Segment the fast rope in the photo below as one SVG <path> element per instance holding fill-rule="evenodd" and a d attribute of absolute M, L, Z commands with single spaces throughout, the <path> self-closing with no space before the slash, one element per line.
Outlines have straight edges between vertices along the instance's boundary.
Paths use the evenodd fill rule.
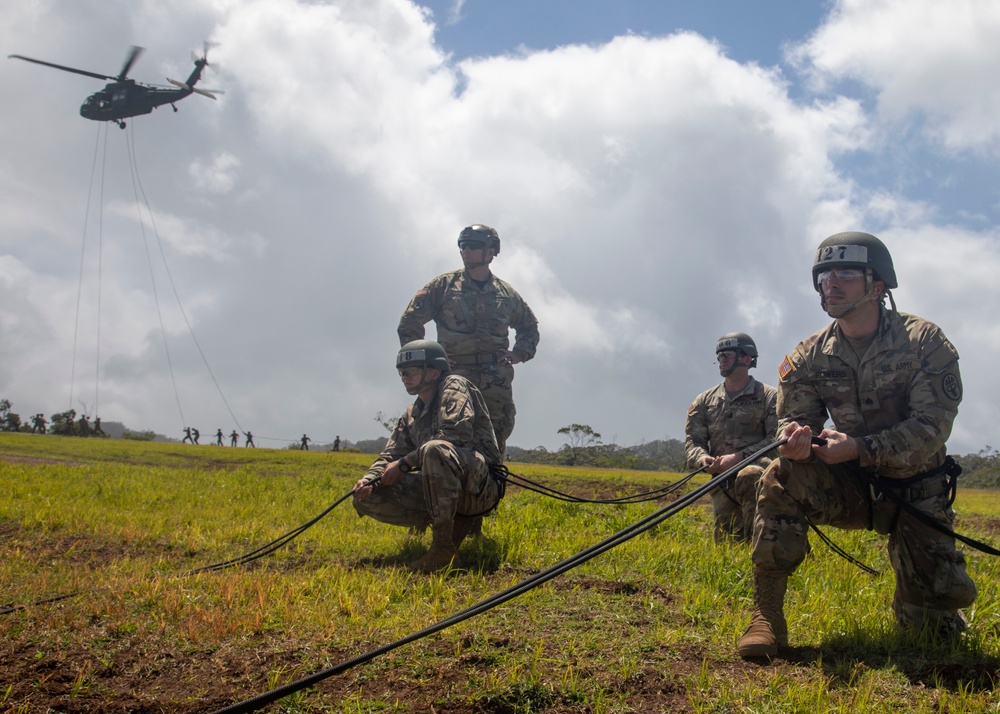
<path fill-rule="evenodd" d="M 500 465 L 498 469 L 501 479 L 507 483 L 562 501 L 576 503 L 609 504 L 618 504 L 639 503 L 659 499 L 679 489 L 689 482 L 696 474 L 703 472 L 703 467 L 690 473 L 683 478 L 659 488 L 647 492 L 607 499 L 589 499 L 571 495 L 513 473 L 504 465 Z"/>
<path fill-rule="evenodd" d="M 701 469 L 688 474 L 684 478 L 652 491 L 611 499 L 585 499 L 561 492 L 512 473 L 506 466 L 500 465 L 495 471 L 495 475 L 501 482 L 501 488 L 507 483 L 561 500 L 580 503 L 611 504 L 637 503 L 657 499 L 677 490 L 691 480 Z M 340 498 L 310 520 L 273 540 L 243 555 L 224 561 L 204 566 L 181 573 L 173 577 L 182 577 L 204 572 L 211 572 L 247 564 L 272 553 L 289 543 L 318 522 L 330 512 L 353 494 L 353 488 Z M 0 615 L 8 614 L 36 606 L 53 603 L 85 594 L 94 590 L 80 590 L 72 592 L 17 605 L 11 605 L 0 609 Z M 377 478 L 371 481 L 369 485 L 376 485 L 381 479 Z"/>
<path fill-rule="evenodd" d="M 92 164 L 92 171 L 88 191 L 81 244 L 80 265 L 77 300 L 74 324 L 73 347 L 71 367 L 69 408 L 73 409 L 77 353 L 79 333 L 86 250 L 86 241 L 96 172 L 97 162 L 103 129 L 104 148 L 103 152 L 100 191 L 100 205 L 103 209 L 103 194 L 107 148 L 107 124 L 98 125 Z M 100 247 L 103 233 L 103 210 L 99 215 L 98 242 Z M 98 350 L 100 342 L 100 308 L 98 304 Z M 98 376 L 100 361 L 98 356 Z"/>
<path fill-rule="evenodd" d="M 279 537 L 253 550 L 238 557 L 193 569 L 178 574 L 171 577 L 184 577 L 204 572 L 213 572 L 250 563 L 275 551 L 287 544 L 317 523 L 330 512 L 353 494 L 353 488 L 312 519 Z M 8 614 L 35 606 L 57 602 L 85 594 L 95 590 L 80 590 L 73 592 L 38 600 L 34 602 L 8 606 L 0 610 L 0 615 Z"/>
<path fill-rule="evenodd" d="M 783 438 L 746 458 L 670 504 L 588 548 L 490 597 L 424 629 L 336 665 L 251 698 L 216 711 L 211 714 L 243 714 L 256 711 L 269 704 L 382 655 L 490 610 L 524 593 L 653 528 L 684 509 L 712 490 L 730 476 L 771 450 L 787 442 L 787 438 Z"/>

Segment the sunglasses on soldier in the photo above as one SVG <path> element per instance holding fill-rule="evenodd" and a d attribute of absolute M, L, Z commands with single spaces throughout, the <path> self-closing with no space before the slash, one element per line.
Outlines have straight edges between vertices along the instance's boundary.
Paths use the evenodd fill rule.
<path fill-rule="evenodd" d="M 819 273 L 817 277 L 817 282 L 821 285 L 831 280 L 838 280 L 848 282 L 864 278 L 865 276 L 865 270 L 861 268 L 842 268 L 838 269 L 825 270 Z"/>

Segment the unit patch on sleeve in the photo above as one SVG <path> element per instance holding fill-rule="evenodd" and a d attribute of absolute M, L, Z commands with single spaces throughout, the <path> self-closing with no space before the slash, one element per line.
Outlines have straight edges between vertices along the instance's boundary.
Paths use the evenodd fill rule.
<path fill-rule="evenodd" d="M 942 390 L 952 401 L 959 402 L 962 398 L 962 386 L 958 377 L 952 373 L 948 373 L 943 376 L 942 381 Z"/>

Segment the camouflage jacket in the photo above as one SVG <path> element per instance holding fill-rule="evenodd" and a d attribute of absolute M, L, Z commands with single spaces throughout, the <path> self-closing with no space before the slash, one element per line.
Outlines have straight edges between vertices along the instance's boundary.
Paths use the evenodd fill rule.
<path fill-rule="evenodd" d="M 837 430 L 857 439 L 860 451 L 860 465 L 889 478 L 904 478 L 923 473 L 942 464 L 946 455 L 945 443 L 950 434 L 963 391 L 956 350 L 935 324 L 916 316 L 882 309 L 877 335 L 860 360 L 835 322 L 806 339 L 780 364 L 778 396 L 779 430 L 792 421 L 819 431 L 829 416 Z"/>
<path fill-rule="evenodd" d="M 703 457 L 708 455 L 713 457 L 740 452 L 747 456 L 774 441 L 777 430 L 776 401 L 777 393 L 775 388 L 755 380 L 751 377 L 747 387 L 737 395 L 731 397 L 727 392 L 723 383 L 698 395 L 689 407 L 685 429 L 686 433 L 685 450 L 689 468 L 699 468 Z"/>
<path fill-rule="evenodd" d="M 449 373 L 442 377 L 430 402 L 425 405 L 419 398 L 410 405 L 399 419 L 383 451 L 366 473 L 366 478 L 371 479 L 381 475 L 388 463 L 409 455 L 408 463 L 419 464 L 417 449 L 430 440 L 445 440 L 459 448 L 478 451 L 489 464 L 500 464 L 501 459 L 486 405 L 480 392 L 470 381 L 461 376 Z"/>
<path fill-rule="evenodd" d="M 508 330 L 515 329 L 516 340 L 512 350 L 524 361 L 530 360 L 535 354 L 539 338 L 537 319 L 520 295 L 507 283 L 493 275 L 482 289 L 468 277 L 465 268 L 436 277 L 416 293 L 401 317 L 398 330 L 401 345 L 411 341 L 424 338 L 424 325 L 433 319 L 437 327 L 437 340 L 445 349 L 451 358 L 490 354 L 509 349 Z"/>

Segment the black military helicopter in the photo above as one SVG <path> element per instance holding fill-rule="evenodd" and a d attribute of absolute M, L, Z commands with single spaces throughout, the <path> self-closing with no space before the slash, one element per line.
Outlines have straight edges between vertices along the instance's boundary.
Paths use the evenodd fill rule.
<path fill-rule="evenodd" d="M 214 92 L 195 88 L 207 63 L 207 47 L 202 57 L 194 59 L 195 68 L 185 82 L 167 78 L 177 89 L 143 84 L 127 77 L 132 66 L 145 49 L 133 45 L 118 76 L 104 75 L 15 54 L 7 56 L 103 80 L 113 80 L 101 90 L 89 96 L 81 106 L 80 113 L 84 118 L 99 121 L 115 121 L 121 128 L 125 128 L 125 118 L 151 113 L 154 108 L 169 103 L 176 113 L 177 109 L 174 103 L 194 93 L 216 99 Z"/>

